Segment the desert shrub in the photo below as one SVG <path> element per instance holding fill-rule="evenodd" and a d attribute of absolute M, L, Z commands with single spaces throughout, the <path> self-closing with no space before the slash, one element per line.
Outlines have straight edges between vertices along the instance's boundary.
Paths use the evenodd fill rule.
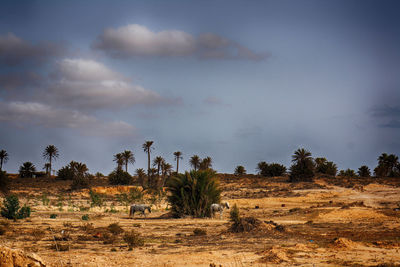
<path fill-rule="evenodd" d="M 89 215 L 87 214 L 84 215 L 80 218 L 85 221 L 89 220 Z"/>
<path fill-rule="evenodd" d="M 48 194 L 44 192 L 41 197 L 42 204 L 46 206 L 49 205 L 50 201 L 49 197 L 48 199 Z"/>
<path fill-rule="evenodd" d="M 356 177 L 357 175 L 354 170 L 350 169 L 345 169 L 347 170 L 340 170 L 339 175 L 339 176 L 346 177 Z"/>
<path fill-rule="evenodd" d="M 216 176 L 214 171 L 208 170 L 203 171 L 195 171 L 187 172 L 184 174 L 179 174 L 176 176 L 170 178 L 168 185 L 168 189 L 170 193 L 168 200 L 171 206 L 172 214 L 176 217 L 181 217 L 187 215 L 198 217 L 207 217 L 211 216 L 210 207 L 211 203 L 220 203 L 220 195 L 221 191 L 219 187 L 219 181 Z"/>
<path fill-rule="evenodd" d="M 9 178 L 6 172 L 4 171 L 0 171 L 0 191 L 6 192 L 8 189 L 9 182 Z"/>
<path fill-rule="evenodd" d="M 21 208 L 20 209 L 19 201 L 18 197 L 15 195 L 10 195 L 5 198 L 3 202 L 3 206 L 1 210 L 1 216 L 5 217 L 5 218 L 17 220 L 15 219 L 21 219 L 29 217 L 31 212 L 30 207 L 29 207 L 25 205 Z"/>
<path fill-rule="evenodd" d="M 369 177 L 371 176 L 371 172 L 368 166 L 364 165 L 359 168 L 357 174 L 358 172 L 358 176 L 363 177 Z"/>
<path fill-rule="evenodd" d="M 234 173 L 234 175 L 238 176 L 246 174 L 246 171 L 244 167 L 240 165 L 236 167 Z"/>
<path fill-rule="evenodd" d="M 25 162 L 21 167 L 20 165 L 19 171 L 19 175 L 21 178 L 25 178 L 28 177 L 32 178 L 35 172 L 36 172 L 36 168 L 33 163 L 29 162 Z"/>
<path fill-rule="evenodd" d="M 109 225 L 108 224 L 108 228 L 107 226 L 108 231 L 115 235 L 118 235 L 124 232 L 123 228 L 118 224 L 120 223 L 113 223 Z"/>
<path fill-rule="evenodd" d="M 144 244 L 144 239 L 140 236 L 141 235 L 133 230 L 132 230 L 129 232 L 125 233 L 124 237 L 123 235 L 123 240 L 128 244 L 129 248 L 137 247 L 145 245 Z"/>
<path fill-rule="evenodd" d="M 132 177 L 129 173 L 124 171 L 121 169 L 117 169 L 109 174 L 108 179 L 109 179 L 109 183 L 113 185 L 127 185 L 132 184 Z"/>
<path fill-rule="evenodd" d="M 315 158 L 315 169 L 317 173 L 324 174 L 332 176 L 336 176 L 337 170 L 337 165 L 332 162 L 326 160 L 326 158 Z"/>
<path fill-rule="evenodd" d="M 95 191 L 90 190 L 89 193 L 91 201 L 91 207 L 97 206 L 102 208 L 104 200 L 104 195 L 99 193 L 93 192 Z"/>
<path fill-rule="evenodd" d="M 230 212 L 230 220 L 234 223 L 236 223 L 240 222 L 240 216 L 239 209 L 235 203 Z"/>
<path fill-rule="evenodd" d="M 205 229 L 196 228 L 193 230 L 193 234 L 196 236 L 203 236 L 207 235 L 207 233 Z"/>
<path fill-rule="evenodd" d="M 139 190 L 141 189 L 135 188 L 131 188 L 133 189 L 130 189 L 128 194 L 126 193 L 122 193 L 117 195 L 116 197 L 117 201 L 121 203 L 122 205 L 127 206 L 132 203 L 136 201 L 139 201 L 143 199 L 143 192 Z"/>
<path fill-rule="evenodd" d="M 74 175 L 74 172 L 70 166 L 70 165 L 66 166 L 65 166 L 58 170 L 57 175 L 57 179 L 64 180 L 72 180 Z"/>
<path fill-rule="evenodd" d="M 50 214 L 50 218 L 52 219 L 56 219 L 58 215 L 56 214 Z"/>
<path fill-rule="evenodd" d="M 114 244 L 117 240 L 117 236 L 113 234 L 112 235 L 108 233 L 103 233 L 102 238 L 103 244 Z"/>

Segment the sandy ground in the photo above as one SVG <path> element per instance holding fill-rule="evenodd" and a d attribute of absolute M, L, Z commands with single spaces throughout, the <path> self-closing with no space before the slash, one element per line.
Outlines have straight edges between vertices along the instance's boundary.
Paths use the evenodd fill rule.
<path fill-rule="evenodd" d="M 128 189 L 123 187 L 112 187 L 98 186 L 97 191 L 108 195 L 102 207 L 91 207 L 87 191 L 66 193 L 69 182 L 44 180 L 40 182 L 35 181 L 15 182 L 12 187 L 12 192 L 19 194 L 22 204 L 29 204 L 33 210 L 30 218 L 13 222 L 1 221 L 7 231 L 0 237 L 0 245 L 36 253 L 49 266 L 279 266 L 376 266 L 383 263 L 390 264 L 400 264 L 400 183 L 384 184 L 372 183 L 348 188 L 333 184 L 328 180 L 321 179 L 311 184 L 290 184 L 281 179 L 240 178 L 230 179 L 222 178 L 223 200 L 238 205 L 242 217 L 252 216 L 267 224 L 271 221 L 283 227 L 278 230 L 274 227 L 259 229 L 246 233 L 232 233 L 228 231 L 230 224 L 228 211 L 222 217 L 201 219 L 189 218 L 178 219 L 166 218 L 168 212 L 166 203 L 161 199 L 154 201 L 153 212 L 145 217 L 138 214 L 133 218 L 129 218 L 125 207 L 115 200 L 115 195 Z M 111 244 L 106 237 L 107 226 L 116 222 L 127 232 L 133 229 L 142 235 L 145 242 L 144 246 L 129 250 L 122 237 L 123 233 L 116 236 Z M 195 228 L 205 229 L 207 235 L 194 235 Z M 84 214 L 89 214 L 89 221 L 81 220 Z M 51 213 L 58 216 L 54 219 L 50 218 Z M 45 198 L 49 199 L 49 204 L 43 202 Z M 117 212 L 110 213 L 111 208 Z"/>

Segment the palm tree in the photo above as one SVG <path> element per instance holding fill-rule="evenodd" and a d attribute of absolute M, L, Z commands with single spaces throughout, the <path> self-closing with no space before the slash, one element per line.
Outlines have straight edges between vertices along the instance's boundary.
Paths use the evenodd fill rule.
<path fill-rule="evenodd" d="M 358 175 L 361 177 L 370 177 L 371 173 L 369 167 L 365 165 L 361 166 L 358 170 Z"/>
<path fill-rule="evenodd" d="M 207 157 L 203 159 L 200 164 L 200 169 L 202 170 L 206 170 L 211 168 L 212 166 L 212 161 L 211 157 Z"/>
<path fill-rule="evenodd" d="M 3 162 L 4 163 L 6 163 L 7 162 L 9 158 L 7 157 L 9 156 L 7 152 L 5 150 L 1 150 L 0 153 L 0 171 L 2 171 Z"/>
<path fill-rule="evenodd" d="M 24 162 L 22 166 L 21 165 L 19 171 L 20 177 L 32 177 L 34 173 L 35 171 L 36 173 L 36 167 L 32 164 L 34 163 L 28 162 Z"/>
<path fill-rule="evenodd" d="M 52 166 L 52 162 L 53 158 L 54 160 L 59 157 L 59 152 L 57 148 L 53 145 L 48 145 L 45 149 L 43 153 L 43 157 L 44 159 L 49 161 L 50 167 L 50 175 L 51 177 Z"/>
<path fill-rule="evenodd" d="M 292 156 L 292 162 L 296 162 L 298 164 L 303 164 L 303 163 L 312 159 L 311 156 L 311 152 L 308 151 L 303 148 L 296 150 Z"/>
<path fill-rule="evenodd" d="M 396 155 L 392 154 L 388 155 L 387 153 L 382 153 L 380 157 L 379 155 L 378 161 L 378 165 L 374 170 L 376 175 L 379 176 L 394 176 L 396 167 L 398 164 L 398 158 Z"/>
<path fill-rule="evenodd" d="M 158 156 L 154 159 L 153 164 L 154 167 L 157 166 L 157 172 L 158 176 L 160 176 L 160 172 L 162 164 L 166 161 L 160 156 Z"/>
<path fill-rule="evenodd" d="M 179 165 L 179 159 L 183 159 L 182 154 L 182 152 L 178 151 L 177 151 L 173 153 L 175 157 L 175 161 L 177 161 L 176 173 L 178 173 Z"/>
<path fill-rule="evenodd" d="M 162 176 L 161 187 L 164 187 L 165 185 L 165 183 L 167 179 L 171 174 L 172 170 L 172 165 L 163 161 L 161 166 L 162 170 Z"/>
<path fill-rule="evenodd" d="M 139 168 L 137 169 L 136 169 L 135 173 L 138 178 L 139 183 L 141 184 L 143 189 L 145 188 L 145 183 L 144 185 L 145 180 L 145 176 L 146 176 L 144 169 L 140 168 Z"/>
<path fill-rule="evenodd" d="M 266 168 L 268 167 L 268 163 L 264 161 L 261 162 L 260 161 L 257 165 L 257 168 L 256 169 L 259 175 L 263 175 L 264 176 Z"/>
<path fill-rule="evenodd" d="M 133 165 L 135 162 L 135 158 L 133 153 L 131 152 L 133 151 L 126 150 L 125 151 L 121 153 L 125 164 L 126 172 L 128 172 L 128 163 L 131 163 Z"/>
<path fill-rule="evenodd" d="M 50 165 L 50 163 L 45 163 L 43 169 L 45 169 L 46 173 L 46 175 L 49 175 Z"/>
<path fill-rule="evenodd" d="M 151 163 L 150 159 L 151 147 L 153 143 L 153 141 L 146 141 L 142 146 L 143 150 L 148 154 L 148 177 L 150 177 L 150 170 L 151 172 L 150 165 L 150 161 Z"/>
<path fill-rule="evenodd" d="M 196 171 L 200 166 L 201 159 L 200 158 L 198 155 L 193 155 L 190 159 L 189 164 L 190 162 L 190 164 L 193 168 Z"/>
<path fill-rule="evenodd" d="M 240 165 L 236 167 L 234 171 L 234 173 L 237 177 L 238 176 L 246 174 L 246 171 L 244 167 Z"/>
<path fill-rule="evenodd" d="M 117 170 L 121 170 L 123 165 L 124 165 L 125 161 L 122 153 L 118 153 L 114 155 L 114 157 L 113 162 L 114 160 L 117 164 Z"/>

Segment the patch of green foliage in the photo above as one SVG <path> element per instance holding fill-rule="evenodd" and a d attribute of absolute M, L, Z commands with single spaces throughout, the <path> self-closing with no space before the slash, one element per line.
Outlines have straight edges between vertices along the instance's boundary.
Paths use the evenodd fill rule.
<path fill-rule="evenodd" d="M 13 219 L 15 220 L 30 217 L 31 210 L 30 207 L 25 205 L 21 208 L 20 207 L 19 200 L 17 196 L 15 195 L 10 195 L 5 198 L 3 202 L 3 206 L 1 209 L 1 216 L 2 216 L 8 219 Z"/>
<path fill-rule="evenodd" d="M 127 172 L 126 172 L 121 169 L 117 169 L 109 174 L 108 178 L 111 185 L 128 185 L 132 184 L 133 179 L 131 175 Z"/>

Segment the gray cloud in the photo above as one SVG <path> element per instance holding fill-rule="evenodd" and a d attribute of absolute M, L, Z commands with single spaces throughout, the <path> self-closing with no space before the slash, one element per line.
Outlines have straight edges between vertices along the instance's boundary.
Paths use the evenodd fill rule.
<path fill-rule="evenodd" d="M 28 125 L 39 126 L 49 128 L 63 128 L 78 129 L 83 135 L 90 135 L 110 137 L 129 136 L 134 136 L 136 133 L 136 129 L 131 125 L 122 121 L 103 122 L 92 116 L 86 115 L 74 110 L 69 110 L 57 109 L 47 105 L 35 102 L 10 102 L 8 103 L 0 102 L 0 121 L 10 123 L 20 127 Z"/>
<path fill-rule="evenodd" d="M 378 106 L 374 107 L 371 111 L 371 115 L 375 118 L 380 120 L 378 126 L 382 128 L 400 128 L 400 107 L 398 106 L 392 106 L 384 105 L 382 106 Z"/>
<path fill-rule="evenodd" d="M 17 89 L 22 89 L 28 86 L 33 87 L 39 86 L 43 80 L 42 76 L 34 72 L 30 71 L 25 71 L 27 72 L 21 72 L 9 73 L 0 75 L 0 87 L 6 90 L 10 90 L 11 91 Z"/>
<path fill-rule="evenodd" d="M 221 105 L 223 104 L 221 99 L 220 99 L 216 97 L 210 96 L 206 98 L 203 100 L 203 104 L 204 103 L 211 106 L 216 106 Z"/>
<path fill-rule="evenodd" d="M 115 29 L 111 28 L 105 29 L 95 42 L 92 44 L 92 48 L 104 51 L 114 57 L 153 56 L 171 57 L 194 56 L 204 59 L 233 59 L 254 60 L 256 61 L 265 59 L 269 54 L 256 53 L 245 47 L 235 42 L 215 34 L 209 33 L 202 34 L 197 38 L 185 32 L 176 30 L 168 30 L 157 32 L 153 32 L 144 26 L 136 24 L 132 24 Z"/>
<path fill-rule="evenodd" d="M 50 43 L 45 43 L 33 44 L 20 38 L 16 36 L 12 33 L 7 34 L 2 36 L 0 34 L 0 63 L 5 65 L 12 66 L 27 64 L 31 64 L 35 65 L 44 63 L 47 60 L 52 57 L 60 55 L 64 53 L 65 49 L 62 45 L 58 44 Z"/>

